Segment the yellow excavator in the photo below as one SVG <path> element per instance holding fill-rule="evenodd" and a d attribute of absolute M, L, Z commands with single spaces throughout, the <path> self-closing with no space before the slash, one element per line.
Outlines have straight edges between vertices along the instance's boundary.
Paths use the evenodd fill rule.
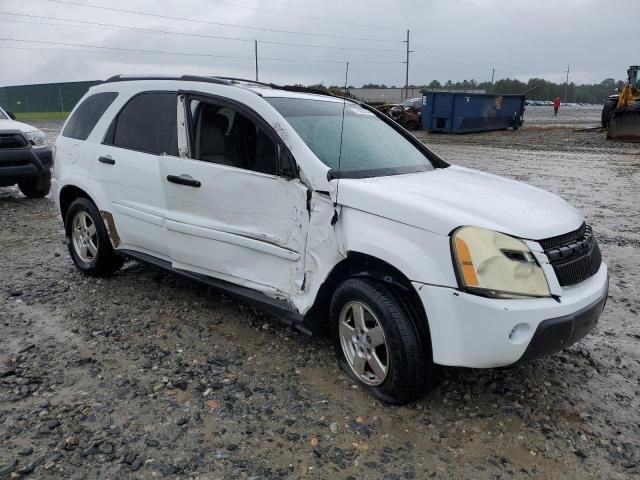
<path fill-rule="evenodd" d="M 628 70 L 628 81 L 618 94 L 610 96 L 603 108 L 602 115 L 602 126 L 608 129 L 607 138 L 616 140 L 640 142 L 640 66 L 631 66 Z"/>

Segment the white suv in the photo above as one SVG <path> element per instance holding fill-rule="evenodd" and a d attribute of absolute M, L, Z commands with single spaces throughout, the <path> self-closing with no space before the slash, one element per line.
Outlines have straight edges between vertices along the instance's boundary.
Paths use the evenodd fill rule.
<path fill-rule="evenodd" d="M 608 275 L 595 239 L 580 213 L 558 197 L 535 187 L 446 163 L 389 118 L 366 105 L 296 87 L 281 87 L 233 79 L 200 77 L 118 77 L 92 88 L 73 111 L 56 143 L 54 191 L 65 225 L 70 254 L 78 268 L 90 275 L 108 274 L 121 266 L 125 255 L 201 281 L 256 304 L 310 333 L 330 328 L 340 363 L 348 374 L 374 396 L 391 403 L 405 403 L 418 398 L 433 381 L 435 364 L 483 368 L 509 365 L 563 349 L 587 334 L 598 320 L 607 297 Z"/>

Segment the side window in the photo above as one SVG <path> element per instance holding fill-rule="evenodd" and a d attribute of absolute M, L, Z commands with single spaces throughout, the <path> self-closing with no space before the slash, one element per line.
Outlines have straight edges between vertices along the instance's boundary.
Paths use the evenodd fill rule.
<path fill-rule="evenodd" d="M 175 93 L 157 92 L 150 92 L 136 95 L 128 102 L 117 116 L 105 142 L 115 146 L 153 154 L 177 155 L 177 97 Z"/>
<path fill-rule="evenodd" d="M 80 140 L 86 140 L 95 126 L 106 110 L 112 103 L 119 94 L 115 92 L 105 92 L 92 95 L 86 98 L 77 108 L 67 123 L 62 133 L 64 137 L 72 138 Z"/>
<path fill-rule="evenodd" d="M 194 100 L 190 104 L 193 122 L 193 153 L 195 159 L 273 175 L 277 174 L 277 148 L 273 140 L 254 122 L 246 116 L 232 108 Z"/>

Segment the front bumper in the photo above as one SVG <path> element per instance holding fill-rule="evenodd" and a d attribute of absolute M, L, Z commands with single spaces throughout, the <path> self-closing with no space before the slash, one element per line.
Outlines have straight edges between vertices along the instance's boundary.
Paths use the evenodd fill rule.
<path fill-rule="evenodd" d="M 431 335 L 434 362 L 443 365 L 482 368 L 505 366 L 555 352 L 565 348 L 586 335 L 597 322 L 607 297 L 608 289 L 608 273 L 606 264 L 602 263 L 598 272 L 580 284 L 564 288 L 562 296 L 557 300 L 550 298 L 520 299 L 493 299 L 470 294 L 450 288 L 414 283 L 426 311 Z"/>
<path fill-rule="evenodd" d="M 36 180 L 49 172 L 52 166 L 52 149 L 48 147 L 33 148 L 29 147 L 27 148 L 22 148 L 0 149 L 0 186 L 10 186 L 25 180 Z"/>

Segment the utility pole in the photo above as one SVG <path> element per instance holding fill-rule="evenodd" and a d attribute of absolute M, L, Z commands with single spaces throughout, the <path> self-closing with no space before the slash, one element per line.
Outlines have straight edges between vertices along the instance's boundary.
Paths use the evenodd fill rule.
<path fill-rule="evenodd" d="M 257 40 L 254 40 L 255 63 L 255 78 L 256 82 L 259 81 L 258 59 L 258 44 Z"/>
<path fill-rule="evenodd" d="M 492 74 L 491 78 L 492 92 L 493 92 L 494 79 L 495 73 L 495 69 L 496 71 L 495 67 L 492 67 Z"/>
<path fill-rule="evenodd" d="M 411 30 L 407 29 L 406 37 L 406 41 L 403 43 L 406 43 L 406 66 L 405 89 L 405 95 L 407 98 L 409 94 L 408 90 L 409 86 L 409 57 L 411 52 L 410 47 L 410 31 Z"/>
<path fill-rule="evenodd" d="M 566 72 L 565 93 L 564 91 L 564 102 L 566 105 L 567 101 L 567 95 L 569 76 L 570 70 L 570 66 L 568 65 Z"/>

